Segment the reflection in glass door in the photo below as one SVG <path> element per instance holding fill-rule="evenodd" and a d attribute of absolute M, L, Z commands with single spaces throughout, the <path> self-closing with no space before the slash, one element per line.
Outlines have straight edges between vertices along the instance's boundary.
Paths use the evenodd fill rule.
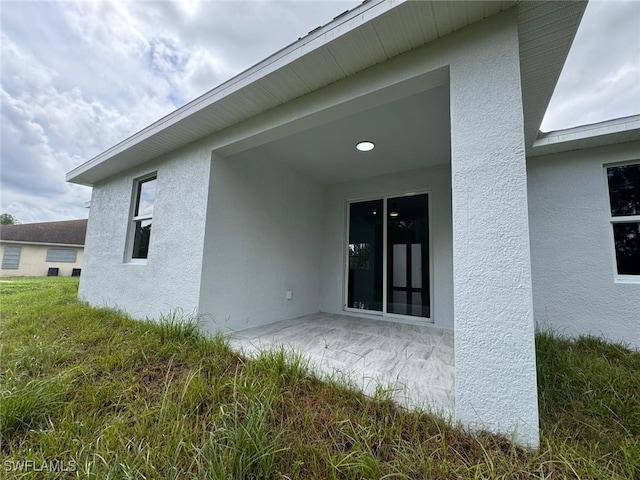
<path fill-rule="evenodd" d="M 387 312 L 396 314 L 423 317 L 430 317 L 429 279 L 429 240 L 428 217 L 428 199 L 427 194 L 408 196 L 387 199 L 388 210 L 387 223 Z"/>
<path fill-rule="evenodd" d="M 428 194 L 419 194 L 360 202 L 354 202 L 349 205 L 349 236 L 348 249 L 347 308 L 418 317 L 430 317 L 429 221 L 428 214 Z"/>
<path fill-rule="evenodd" d="M 349 215 L 348 278 L 347 306 L 351 308 L 377 311 L 382 312 L 383 302 L 383 200 L 378 200 L 350 204 Z"/>

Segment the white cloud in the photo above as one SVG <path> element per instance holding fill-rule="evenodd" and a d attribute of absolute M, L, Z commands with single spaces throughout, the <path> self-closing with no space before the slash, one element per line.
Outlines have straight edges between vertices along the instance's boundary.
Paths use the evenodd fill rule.
<path fill-rule="evenodd" d="M 557 86 L 542 124 L 542 131 L 557 130 L 640 113 L 640 1 L 601 1 L 596 0 L 589 3 Z"/>

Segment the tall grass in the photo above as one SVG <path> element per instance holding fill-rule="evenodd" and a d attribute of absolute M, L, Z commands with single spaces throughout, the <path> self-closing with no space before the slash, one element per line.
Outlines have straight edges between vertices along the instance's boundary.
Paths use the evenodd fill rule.
<path fill-rule="evenodd" d="M 407 411 L 395 405 L 384 386 L 370 399 L 337 377 L 327 382 L 316 378 L 305 356 L 282 349 L 268 350 L 256 359 L 248 360 L 230 349 L 224 336 L 203 336 L 196 317 L 174 312 L 157 322 L 135 321 L 118 312 L 88 307 L 75 299 L 76 279 L 63 278 L 0 280 L 0 383 L 0 478 L 165 479 L 361 479 L 365 478 L 430 479 L 550 479 L 579 478 L 626 479 L 639 477 L 640 439 L 640 354 L 591 338 L 568 341 L 547 333 L 537 335 L 542 441 L 539 451 L 525 451 L 502 437 L 484 433 L 470 435 L 442 419 L 421 411 Z"/>
<path fill-rule="evenodd" d="M 623 345 L 605 342 L 601 339 L 587 336 L 574 340 L 563 339 L 550 332 L 541 332 L 536 337 L 541 423 L 543 433 L 557 442 L 570 443 L 580 454 L 612 467 L 629 478 L 640 478 L 640 352 L 632 353 Z"/>

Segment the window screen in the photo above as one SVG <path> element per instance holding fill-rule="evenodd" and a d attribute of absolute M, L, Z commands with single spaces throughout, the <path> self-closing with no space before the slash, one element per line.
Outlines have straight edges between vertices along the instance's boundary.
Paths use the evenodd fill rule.
<path fill-rule="evenodd" d="M 75 249 L 55 248 L 49 248 L 47 251 L 46 262 L 67 263 L 75 263 L 77 258 L 77 252 Z"/>
<path fill-rule="evenodd" d="M 1 269 L 18 269 L 19 267 L 21 252 L 21 246 L 6 246 L 4 250 Z"/>

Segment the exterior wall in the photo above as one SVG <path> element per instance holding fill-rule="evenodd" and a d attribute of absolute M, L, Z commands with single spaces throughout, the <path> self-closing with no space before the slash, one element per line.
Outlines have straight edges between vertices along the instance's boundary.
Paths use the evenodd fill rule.
<path fill-rule="evenodd" d="M 378 198 L 383 196 L 413 192 L 429 192 L 430 212 L 430 234 L 433 277 L 433 295 L 431 301 L 433 325 L 442 328 L 453 329 L 452 252 L 451 211 L 451 183 L 448 159 L 447 164 L 439 166 L 345 183 L 328 187 L 325 198 L 321 273 L 321 310 L 329 313 L 350 314 L 344 311 L 345 251 L 347 233 L 346 217 L 347 201 L 352 200 Z M 396 321 L 424 324 L 430 321 L 425 319 L 403 320 Z M 353 315 L 375 319 L 390 318 L 357 314 Z"/>
<path fill-rule="evenodd" d="M 319 292 L 323 189 L 319 184 L 301 174 L 270 159 L 246 157 L 238 158 L 218 158 L 214 157 L 211 173 L 211 185 L 207 223 L 200 307 L 209 330 L 222 329 L 238 330 L 319 311 Z M 292 291 L 292 300 L 286 300 L 286 291 Z"/>
<path fill-rule="evenodd" d="M 531 236 L 534 314 L 539 327 L 548 326 L 567 336 L 591 334 L 605 337 L 640 349 L 640 283 L 624 283 L 614 279 L 616 271 L 613 249 L 613 241 L 609 217 L 608 194 L 604 166 L 613 163 L 640 159 L 640 142 L 629 143 L 530 158 L 527 165 L 530 211 L 529 217 Z"/>
<path fill-rule="evenodd" d="M 450 65 L 451 105 L 451 157 L 453 236 L 453 285 L 454 293 L 456 392 L 456 419 L 466 425 L 509 434 L 518 442 L 536 447 L 539 441 L 538 412 L 527 197 L 526 167 L 517 21 L 517 10 L 513 9 L 460 32 L 466 47 Z"/>
<path fill-rule="evenodd" d="M 154 318 L 173 309 L 181 309 L 187 314 L 197 312 L 207 203 L 210 151 L 196 143 L 141 166 L 94 185 L 85 246 L 85 257 L 79 292 L 80 297 L 93 305 L 119 308 L 138 318 L 147 317 Z M 124 262 L 130 218 L 134 179 L 157 170 L 157 188 L 148 258 L 145 265 Z"/>
<path fill-rule="evenodd" d="M 32 244 L 3 242 L 0 246 L 0 260 L 3 258 L 5 246 L 17 246 L 21 247 L 21 253 L 19 267 L 18 269 L 1 269 L 1 276 L 5 277 L 16 276 L 47 276 L 48 268 L 53 267 L 59 268 L 58 276 L 71 276 L 73 268 L 82 268 L 84 248 L 80 247 L 59 245 L 36 245 Z M 67 249 L 72 249 L 77 251 L 76 262 L 72 263 L 62 262 L 46 262 L 47 252 L 48 248 Z"/>

